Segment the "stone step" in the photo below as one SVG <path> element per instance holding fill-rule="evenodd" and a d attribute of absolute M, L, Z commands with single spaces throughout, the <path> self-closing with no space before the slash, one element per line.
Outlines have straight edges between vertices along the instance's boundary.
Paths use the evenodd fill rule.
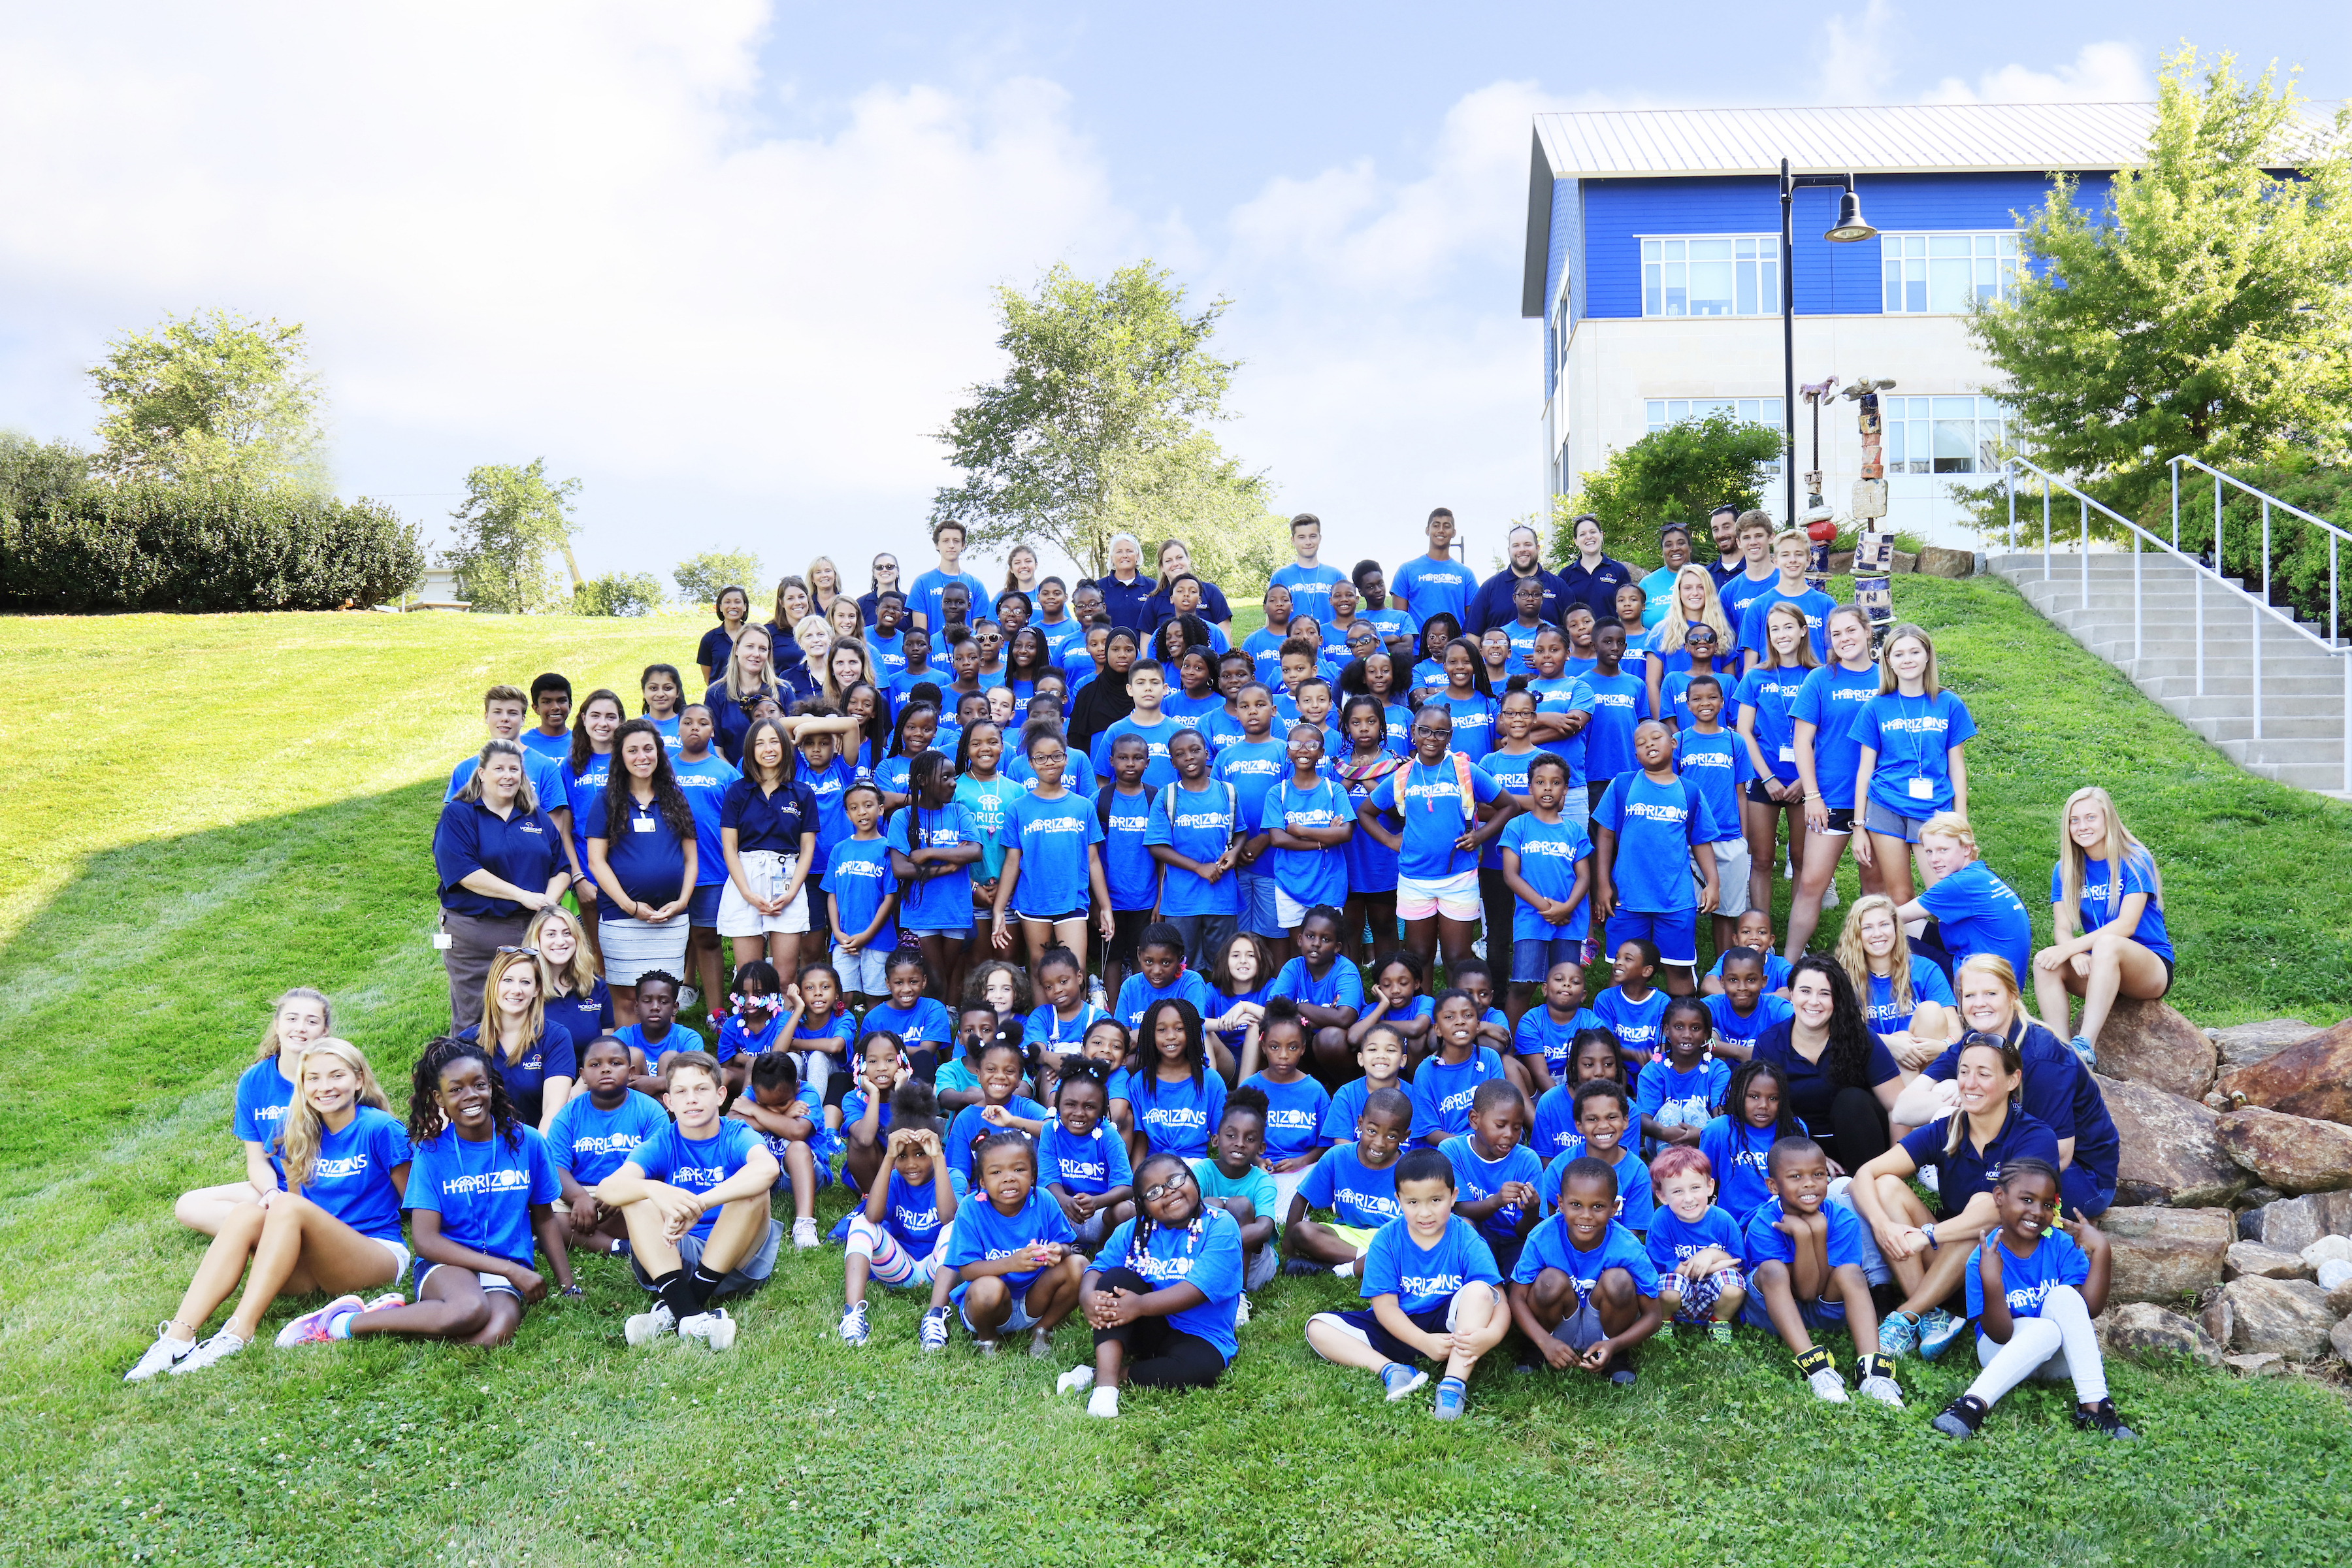
<path fill-rule="evenodd" d="M 2343 711 L 2346 702 L 2346 682 L 2339 668 L 2310 673 L 2273 669 L 2266 660 L 2261 687 L 2266 702 L 2274 699 L 2308 698 Z M 2252 700 L 2254 686 L 2245 660 L 2233 661 L 2224 674 L 2224 663 L 2207 657 L 2203 700 L 2224 699 L 2242 704 Z M 2144 693 L 2163 703 L 2175 700 L 2200 700 L 2194 670 L 2183 674 L 2151 676 L 2145 664 L 2131 670 L 2136 683 Z"/>

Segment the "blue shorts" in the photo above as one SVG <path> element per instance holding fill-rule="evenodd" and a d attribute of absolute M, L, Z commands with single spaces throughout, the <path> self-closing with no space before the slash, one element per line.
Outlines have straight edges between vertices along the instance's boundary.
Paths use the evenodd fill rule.
<path fill-rule="evenodd" d="M 1242 908 L 1237 918 L 1238 928 L 1274 940 L 1280 940 L 1287 934 L 1280 922 L 1276 898 L 1277 889 L 1273 874 L 1237 867 L 1234 873 L 1238 881 Z"/>
<path fill-rule="evenodd" d="M 1607 952 L 1612 955 L 1627 940 L 1646 939 L 1657 949 L 1661 964 L 1696 966 L 1696 910 L 1662 912 L 1634 911 L 1621 909 L 1610 917 L 1606 928 Z"/>
<path fill-rule="evenodd" d="M 1847 1312 L 1843 1302 L 1801 1300 L 1796 1302 L 1804 1326 L 1809 1330 L 1823 1330 L 1844 1327 Z M 1760 1290 L 1751 1284 L 1740 1312 L 1739 1321 L 1742 1325 L 1776 1332 Z"/>
<path fill-rule="evenodd" d="M 727 885 L 724 881 L 698 885 L 689 900 L 687 911 L 691 928 L 716 929 L 721 896 Z"/>
<path fill-rule="evenodd" d="M 1508 980 L 1516 984 L 1541 984 L 1547 979 L 1550 968 L 1560 962 L 1579 963 L 1583 932 L 1573 930 L 1574 922 L 1570 926 L 1559 928 L 1564 934 L 1549 938 L 1517 939 L 1511 943 Z"/>
<path fill-rule="evenodd" d="M 1379 1321 L 1375 1310 L 1369 1308 L 1320 1315 L 1338 1320 L 1339 1326 L 1390 1361 L 1411 1364 L 1423 1358 L 1422 1352 L 1395 1338 Z M 1410 1321 L 1427 1333 L 1449 1332 L 1452 1303 L 1407 1315 Z"/>
<path fill-rule="evenodd" d="M 2112 1171 L 2104 1178 L 2092 1174 L 2078 1159 L 2061 1173 L 2061 1198 L 2069 1212 L 2095 1216 L 2105 1213 L 2114 1201 L 2116 1190 L 2116 1178 Z"/>

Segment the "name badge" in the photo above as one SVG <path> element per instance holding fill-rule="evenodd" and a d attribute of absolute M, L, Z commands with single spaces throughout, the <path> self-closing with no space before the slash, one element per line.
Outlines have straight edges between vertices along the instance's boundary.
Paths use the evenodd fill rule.
<path fill-rule="evenodd" d="M 1794 746 L 1790 744 L 1783 744 L 1779 749 L 1779 760 L 1785 763 L 1793 763 L 1795 759 Z"/>
<path fill-rule="evenodd" d="M 650 817 L 633 817 L 632 822 L 632 829 L 640 834 L 655 832 L 656 823 Z"/>
<path fill-rule="evenodd" d="M 1932 782 L 1925 777 L 1915 777 L 1908 781 L 1908 792 L 1910 798 L 1916 800 L 1932 800 L 1934 793 Z"/>

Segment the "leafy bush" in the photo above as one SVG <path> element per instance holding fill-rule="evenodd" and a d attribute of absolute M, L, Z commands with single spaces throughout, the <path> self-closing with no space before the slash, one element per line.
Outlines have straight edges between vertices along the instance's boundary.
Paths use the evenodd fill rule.
<path fill-rule="evenodd" d="M 92 460 L 89 455 L 63 439 L 42 443 L 16 431 L 0 431 L 0 519 L 28 515 L 76 496 L 89 482 Z"/>
<path fill-rule="evenodd" d="M 1662 564 L 1657 531 L 1670 521 L 1692 525 L 1695 558 L 1711 559 L 1711 540 L 1706 526 L 1709 512 L 1723 503 L 1746 510 L 1761 506 L 1763 467 L 1782 454 L 1782 431 L 1719 412 L 1654 431 L 1610 455 L 1601 470 L 1580 475 L 1577 493 L 1555 499 L 1548 558 L 1556 568 L 1576 559 L 1573 520 L 1588 511 L 1600 519 L 1609 555 L 1645 570 Z"/>
<path fill-rule="evenodd" d="M 574 586 L 572 603 L 574 614 L 595 616 L 644 616 L 652 614 L 662 603 L 664 597 L 659 581 L 648 574 L 607 574 Z"/>
<path fill-rule="evenodd" d="M 2302 617 L 2326 626 L 2329 606 L 2330 534 L 2277 509 L 2270 509 L 2270 600 L 2276 605 L 2292 605 Z M 2278 463 L 2232 470 L 2232 477 L 2352 532 L 2352 469 L 2321 467 L 2296 457 Z M 2224 488 L 2221 574 L 2255 585 L 2263 578 L 2263 502 L 2234 488 Z M 2213 482 L 2208 476 L 2188 470 L 2180 484 L 2179 548 L 2194 556 L 2210 552 L 2214 538 Z M 2172 538 L 2171 491 L 2168 484 L 2142 509 L 2136 521 L 2160 539 Z M 2341 578 L 2352 571 L 2352 546 L 2336 544 L 2341 625 L 2352 625 L 2352 582 Z M 2036 490 L 2032 536 L 2038 546 L 2040 508 Z M 2021 485 L 2021 539 L 2027 533 L 2021 524 L 2028 511 Z"/>
<path fill-rule="evenodd" d="M 761 560 L 755 552 L 750 551 L 709 551 L 678 563 L 671 573 L 684 601 L 702 606 L 713 605 L 720 590 L 730 584 L 745 586 L 749 592 L 760 580 Z M 750 595 L 755 605 L 760 595 L 752 590 Z"/>
<path fill-rule="evenodd" d="M 17 608 L 79 613 L 111 610 L 214 612 L 333 608 L 377 603 L 399 595 L 419 580 L 426 563 L 416 529 L 384 506 L 363 500 L 353 502 L 289 489 L 257 490 L 234 485 L 137 483 L 80 486 L 35 506 L 0 510 L 0 602 Z"/>

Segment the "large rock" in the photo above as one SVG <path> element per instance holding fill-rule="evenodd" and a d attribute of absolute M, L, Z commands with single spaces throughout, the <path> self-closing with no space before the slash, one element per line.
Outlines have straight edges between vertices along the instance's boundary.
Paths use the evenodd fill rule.
<path fill-rule="evenodd" d="M 1929 545 L 1922 548 L 1916 562 L 1918 574 L 1948 578 L 1964 578 L 1973 575 L 1975 568 L 1974 552 Z"/>
<path fill-rule="evenodd" d="M 2338 1358 L 2352 1363 L 2352 1317 L 2348 1317 L 2335 1325 L 2328 1336 L 2329 1345 Z"/>
<path fill-rule="evenodd" d="M 2184 1355 L 2210 1367 L 2221 1364 L 2221 1348 L 2193 1319 L 2150 1303 L 2134 1302 L 2112 1306 L 2096 1322 L 2104 1347 L 2111 1353 L 2137 1360 L 2160 1360 Z"/>
<path fill-rule="evenodd" d="M 2343 1261 L 2352 1265 L 2352 1237 L 2339 1235 L 2328 1235 L 2298 1250 L 2302 1260 L 2315 1269 L 2330 1261 Z"/>
<path fill-rule="evenodd" d="M 2330 1292 L 2330 1305 L 2335 1307 L 2336 1292 L 2352 1289 L 2352 1261 L 2331 1258 L 2317 1263 L 2315 1271 L 2315 1280 L 2322 1289 Z M 2347 1299 L 2345 1310 L 2352 1313 L 2352 1299 Z"/>
<path fill-rule="evenodd" d="M 2289 1114 L 2352 1125 L 2352 1019 L 2324 1032 L 2281 1049 L 2263 1060 L 2222 1074 L 2214 1087 L 2235 1104 L 2264 1107 Z"/>
<path fill-rule="evenodd" d="M 2352 1193 L 2329 1192 L 2278 1200 L 2238 1215 L 2240 1236 L 2244 1239 L 2257 1241 L 2277 1249 L 2299 1252 L 2326 1236 L 2352 1234 Z"/>
<path fill-rule="evenodd" d="M 2117 1205 L 2100 1216 L 2097 1226 L 2109 1237 L 2112 1257 L 2111 1301 L 2171 1304 L 2185 1295 L 2194 1295 L 2221 1283 L 2227 1253 L 2237 1234 L 2232 1215 L 2228 1210 Z"/>
<path fill-rule="evenodd" d="M 2298 1018 L 2275 1018 L 2206 1031 L 2216 1045 L 2222 1071 L 2264 1060 L 2285 1047 L 2301 1042 L 2318 1032 L 2315 1026 Z"/>
<path fill-rule="evenodd" d="M 2314 1283 L 2296 1280 L 2275 1280 L 2249 1276 L 2231 1280 L 2206 1310 L 2201 1321 L 2207 1332 L 2231 1351 L 2251 1354 L 2277 1353 L 2300 1362 L 2315 1359 L 2325 1352 L 2335 1321 L 2326 1310 L 2324 1295 Z"/>
<path fill-rule="evenodd" d="M 2252 1276 L 2278 1279 L 2313 1278 L 2316 1270 L 2297 1254 L 2277 1250 L 2258 1243 L 2241 1240 L 2231 1245 L 2225 1258 L 2225 1279 Z"/>
<path fill-rule="evenodd" d="M 2217 1119 L 2216 1134 L 2221 1149 L 2240 1165 L 2258 1174 L 2264 1183 L 2290 1194 L 2352 1188 L 2352 1127 L 2258 1108 L 2231 1111 Z"/>
<path fill-rule="evenodd" d="M 2222 1151 L 2216 1135 L 2216 1114 L 2195 1100 L 2147 1085 L 2101 1077 L 2096 1081 L 2121 1137 L 2116 1203 L 2127 1205 L 2158 1205 L 2188 1208 L 2225 1205 L 2252 1183 L 2247 1173 Z"/>
<path fill-rule="evenodd" d="M 2201 1098 L 2212 1084 L 2219 1058 L 2216 1045 L 2200 1028 L 2162 1001 L 2142 1002 L 2118 997 L 2097 1043 L 2097 1071 L 2104 1076 L 2146 1085 L 2194 1100 Z"/>
<path fill-rule="evenodd" d="M 2340 1319 L 2352 1316 L 2352 1279 L 2339 1276 L 2324 1276 L 2318 1283 L 2321 1289 L 2326 1291 L 2325 1305 L 2330 1315 Z M 2327 1268 L 2342 1268 L 2350 1266 L 2330 1264 Z"/>

